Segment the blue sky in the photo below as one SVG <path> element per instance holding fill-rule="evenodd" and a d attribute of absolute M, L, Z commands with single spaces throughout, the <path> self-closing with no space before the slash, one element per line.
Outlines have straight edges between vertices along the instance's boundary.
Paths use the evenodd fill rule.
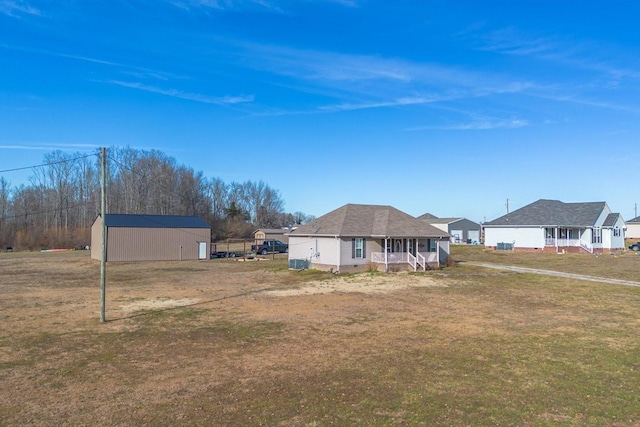
<path fill-rule="evenodd" d="M 631 220 L 640 192 L 632 173 L 639 174 L 640 86 L 640 3 L 629 1 L 456 1 L 308 0 L 114 0 L 108 1 L 0 0 L 0 170 L 40 164 L 44 154 L 56 150 L 85 153 L 102 146 L 127 146 L 139 149 L 158 149 L 185 165 L 226 182 L 263 181 L 280 192 L 287 212 L 299 211 L 319 216 L 347 203 L 388 204 L 415 216 L 428 212 L 441 217 L 460 216 L 476 221 L 491 220 L 505 213 L 507 198 L 512 211 L 543 197 L 569 202 L 606 201 L 612 209 Z M 13 184 L 26 183 L 26 172 L 1 174 Z"/>

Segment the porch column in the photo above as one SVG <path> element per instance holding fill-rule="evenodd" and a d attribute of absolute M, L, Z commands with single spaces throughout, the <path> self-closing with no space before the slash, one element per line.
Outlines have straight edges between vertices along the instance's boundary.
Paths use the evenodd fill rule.
<path fill-rule="evenodd" d="M 439 267 L 440 265 L 439 253 L 440 247 L 440 238 L 438 238 L 436 246 L 436 260 Z"/>
<path fill-rule="evenodd" d="M 337 247 L 337 255 L 336 272 L 339 272 L 340 268 L 341 252 L 341 239 L 337 236 L 336 235 Z"/>
<path fill-rule="evenodd" d="M 558 253 L 558 245 L 559 233 L 559 229 L 557 226 L 555 229 L 555 245 L 556 253 Z"/>
<path fill-rule="evenodd" d="M 385 241 L 384 253 L 385 255 L 384 259 L 385 261 L 385 272 L 388 272 L 388 237 L 385 237 L 384 241 Z"/>

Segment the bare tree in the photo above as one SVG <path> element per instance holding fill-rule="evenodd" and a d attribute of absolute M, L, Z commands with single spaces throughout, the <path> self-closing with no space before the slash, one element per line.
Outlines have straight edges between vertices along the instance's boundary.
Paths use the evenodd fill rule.
<path fill-rule="evenodd" d="M 280 227 L 303 222 L 309 218 L 302 213 L 286 214 L 283 209 L 284 203 L 278 191 L 270 187 L 263 181 L 225 184 L 220 178 L 206 178 L 202 173 L 176 163 L 175 159 L 157 150 L 148 151 L 113 147 L 108 150 L 107 169 L 107 212 L 116 213 L 190 215 L 202 216 L 210 223 L 216 238 L 233 237 L 248 237 L 256 227 Z M 94 158 L 55 151 L 44 156 L 46 166 L 35 168 L 30 179 L 31 185 L 12 189 L 4 178 L 0 178 L 0 242 L 16 241 L 15 245 L 27 249 L 56 245 L 65 246 L 89 243 L 90 227 L 100 210 L 100 160 L 97 150 Z"/>

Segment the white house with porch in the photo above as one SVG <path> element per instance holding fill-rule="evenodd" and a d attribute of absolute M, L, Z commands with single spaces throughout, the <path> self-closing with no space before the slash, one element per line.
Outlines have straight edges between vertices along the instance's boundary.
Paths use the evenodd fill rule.
<path fill-rule="evenodd" d="M 637 240 L 640 239 L 640 216 L 638 216 L 626 222 L 627 228 L 625 235 L 626 239 L 633 239 Z"/>
<path fill-rule="evenodd" d="M 494 249 L 509 248 L 516 250 L 568 252 L 608 252 L 624 249 L 625 230 L 626 225 L 620 214 L 611 212 L 606 202 L 566 203 L 560 201 L 541 199 L 490 222 L 484 224 L 484 240 L 485 247 Z"/>
<path fill-rule="evenodd" d="M 347 204 L 314 220 L 289 233 L 289 255 L 290 265 L 295 261 L 304 260 L 307 267 L 336 272 L 361 271 L 372 267 L 384 271 L 400 269 L 421 270 L 439 266 L 446 261 L 449 255 L 449 234 L 391 206 Z"/>

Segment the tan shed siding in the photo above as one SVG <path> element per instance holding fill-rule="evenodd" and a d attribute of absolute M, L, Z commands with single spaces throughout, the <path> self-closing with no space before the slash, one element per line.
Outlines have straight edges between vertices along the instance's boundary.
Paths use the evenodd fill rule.
<path fill-rule="evenodd" d="M 91 230 L 91 245 L 90 249 L 91 259 L 101 260 L 101 236 L 102 218 L 98 217 L 92 225 Z"/>
<path fill-rule="evenodd" d="M 107 261 L 140 261 L 163 260 L 198 260 L 198 242 L 207 242 L 207 253 L 210 253 L 210 229 L 162 228 L 146 228 L 124 227 L 118 228 L 110 227 L 107 231 L 108 242 Z"/>
<path fill-rule="evenodd" d="M 254 233 L 254 238 L 257 244 L 262 243 L 263 240 L 279 240 L 284 243 L 288 243 L 288 235 L 283 234 L 288 232 L 288 230 L 283 230 L 280 232 L 275 233 L 273 232 L 268 233 L 264 231 L 260 230 Z"/>

